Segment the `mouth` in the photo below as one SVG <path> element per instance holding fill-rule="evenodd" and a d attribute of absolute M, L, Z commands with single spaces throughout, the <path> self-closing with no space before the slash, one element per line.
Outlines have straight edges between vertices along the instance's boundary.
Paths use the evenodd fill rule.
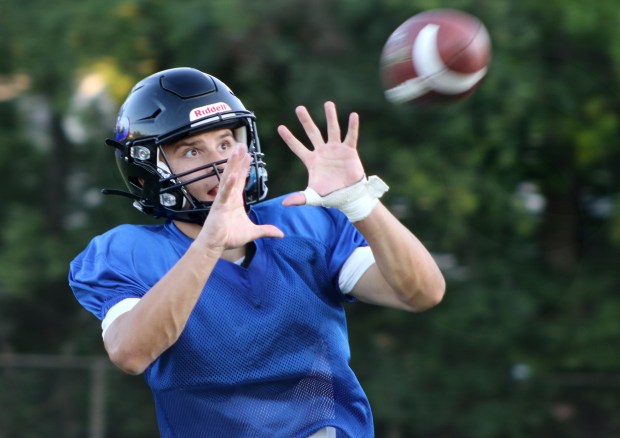
<path fill-rule="evenodd" d="M 212 189 L 207 192 L 208 197 L 209 196 L 216 197 L 217 194 L 219 190 L 219 185 L 212 188 Z"/>

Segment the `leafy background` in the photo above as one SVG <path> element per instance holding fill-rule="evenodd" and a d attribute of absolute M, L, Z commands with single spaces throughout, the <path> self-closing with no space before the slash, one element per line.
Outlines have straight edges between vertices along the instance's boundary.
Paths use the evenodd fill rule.
<path fill-rule="evenodd" d="M 276 134 L 276 126 L 284 122 L 300 133 L 292 109 L 302 103 L 318 114 L 325 99 L 335 100 L 343 117 L 352 110 L 361 113 L 361 152 L 368 174 L 380 174 L 392 187 L 384 200 L 434 253 L 448 280 L 446 300 L 433 310 L 416 315 L 361 305 L 348 308 L 353 364 L 374 408 L 377 437 L 620 437 L 619 283 L 620 215 L 618 170 L 620 166 L 620 10 L 615 0 L 486 1 L 482 0 L 276 0 L 268 1 L 58 0 L 0 1 L 0 266 L 0 437 L 156 437 L 152 400 L 141 378 L 126 376 L 109 366 L 97 374 L 103 352 L 98 321 L 76 304 L 66 281 L 68 263 L 93 236 L 123 222 L 149 222 L 122 199 L 101 197 L 100 188 L 122 186 L 105 139 L 111 133 L 117 109 L 133 83 L 154 71 L 175 66 L 193 66 L 223 78 L 258 116 L 260 134 L 270 173 L 271 196 L 305 187 L 305 170 Z M 378 68 L 381 49 L 390 32 L 414 13 L 438 7 L 459 9 L 478 15 L 487 26 L 493 42 L 493 58 L 487 78 L 473 96 L 456 104 L 431 107 L 393 106 L 384 100 Z M 103 387 L 102 405 L 92 395 Z"/>

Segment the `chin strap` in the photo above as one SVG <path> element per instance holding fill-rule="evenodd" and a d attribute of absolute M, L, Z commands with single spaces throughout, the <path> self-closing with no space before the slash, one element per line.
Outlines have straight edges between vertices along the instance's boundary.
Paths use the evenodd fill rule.
<path fill-rule="evenodd" d="M 325 196 L 321 196 L 313 189 L 309 187 L 303 192 L 306 198 L 306 205 L 329 207 L 335 208 L 343 212 L 353 224 L 368 217 L 377 204 L 384 193 L 388 191 L 389 186 L 377 176 L 371 176 L 367 179 L 365 175 L 360 181 L 350 186 L 335 191 Z"/>

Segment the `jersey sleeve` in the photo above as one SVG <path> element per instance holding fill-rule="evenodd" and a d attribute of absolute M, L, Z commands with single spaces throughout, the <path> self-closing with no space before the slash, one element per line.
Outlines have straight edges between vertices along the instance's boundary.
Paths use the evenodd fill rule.
<path fill-rule="evenodd" d="M 330 269 L 335 275 L 338 280 L 339 289 L 344 293 L 349 293 L 359 278 L 372 263 L 374 259 L 366 241 L 361 234 L 341 212 L 334 209 L 324 209 L 331 218 L 333 222 L 333 227 L 330 231 L 331 236 L 326 237 L 331 246 L 330 261 Z M 365 257 L 356 257 L 355 254 L 367 254 L 368 252 L 371 258 Z M 346 268 L 344 274 L 347 278 L 341 277 L 343 268 Z M 356 250 L 363 248 L 366 250 L 360 252 Z M 357 265 L 359 261 L 360 266 Z"/>
<path fill-rule="evenodd" d="M 365 271 L 374 261 L 371 252 L 361 251 L 362 257 L 354 256 L 347 265 L 343 277 L 340 276 L 344 266 L 358 248 L 364 248 L 369 246 L 364 238 L 343 213 L 336 209 L 311 206 L 295 206 L 285 207 L 281 205 L 285 195 L 253 206 L 250 217 L 258 224 L 273 224 L 284 232 L 285 238 L 293 236 L 307 239 L 319 248 L 326 261 L 326 274 L 330 277 L 333 288 L 344 295 L 351 291 L 357 281 Z M 353 300 L 353 296 L 347 296 L 345 300 Z"/>
<path fill-rule="evenodd" d="M 339 275 L 339 284 L 341 291 L 345 294 L 351 293 L 359 280 L 369 267 L 375 263 L 374 256 L 369 246 L 364 246 L 356 249 L 348 258 L 342 268 Z"/>
<path fill-rule="evenodd" d="M 95 237 L 83 251 L 70 263 L 69 278 L 69 283 L 78 302 L 100 320 L 104 319 L 109 309 L 119 302 L 128 298 L 141 298 L 152 286 L 144 275 L 138 275 L 138 269 L 136 265 L 136 236 L 130 229 L 116 229 L 111 232 Z"/>

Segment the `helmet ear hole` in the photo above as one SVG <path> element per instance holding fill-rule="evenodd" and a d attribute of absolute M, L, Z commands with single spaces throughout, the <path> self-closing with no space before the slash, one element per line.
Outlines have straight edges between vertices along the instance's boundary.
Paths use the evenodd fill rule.
<path fill-rule="evenodd" d="M 143 188 L 145 180 L 143 178 L 131 177 L 131 175 L 128 179 L 130 184 L 140 189 Z"/>

